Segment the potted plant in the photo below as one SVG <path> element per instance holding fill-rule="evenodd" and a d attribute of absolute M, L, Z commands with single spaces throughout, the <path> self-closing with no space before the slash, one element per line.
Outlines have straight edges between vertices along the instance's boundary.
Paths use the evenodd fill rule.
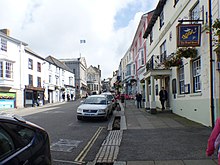
<path fill-rule="evenodd" d="M 193 47 L 186 47 L 182 48 L 179 48 L 176 53 L 176 56 L 179 58 L 183 57 L 186 58 L 190 58 L 188 57 L 193 58 L 195 58 L 197 55 L 197 49 Z"/>
<path fill-rule="evenodd" d="M 212 27 L 214 31 L 214 35 L 219 37 L 218 39 L 218 43 L 220 43 L 220 21 L 219 19 L 216 19 L 213 24 Z"/>
<path fill-rule="evenodd" d="M 174 67 L 182 65 L 182 61 L 181 58 L 177 57 L 179 56 L 175 56 L 171 58 L 164 61 L 164 63 L 163 63 L 166 69 L 167 68 Z"/>

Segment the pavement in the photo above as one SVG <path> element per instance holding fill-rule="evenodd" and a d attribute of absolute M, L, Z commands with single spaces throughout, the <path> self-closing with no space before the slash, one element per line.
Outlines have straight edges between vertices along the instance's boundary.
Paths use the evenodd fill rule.
<path fill-rule="evenodd" d="M 123 103 L 120 102 L 121 111 L 114 111 L 114 117 L 120 117 L 120 130 L 115 130 L 112 126 L 114 121 L 113 117 L 108 127 L 109 135 L 103 143 L 105 143 L 104 147 L 108 147 L 112 140 L 115 141 L 111 136 L 121 139 L 114 144 L 113 144 L 117 150 L 113 155 L 114 165 L 217 165 L 217 153 L 211 157 L 206 157 L 205 152 L 208 138 L 212 129 L 174 114 L 170 111 L 161 112 L 159 109 L 157 114 L 152 114 L 148 112 L 143 108 L 138 109 L 135 105 L 134 100 L 127 100 Z M 55 106 L 65 104 L 65 102 L 61 102 L 59 103 L 47 104 L 43 106 L 17 109 L 9 109 L 1 110 L 0 112 L 4 112 L 17 114 L 23 116 L 35 113 L 38 113 L 37 109 L 46 110 L 51 109 Z M 97 160 L 103 154 L 99 153 Z M 94 162 L 88 162 L 88 164 L 94 164 Z M 120 132 L 113 132 L 118 131 Z"/>
<path fill-rule="evenodd" d="M 217 153 L 211 157 L 207 157 L 205 153 L 208 138 L 210 134 L 212 129 L 208 127 L 202 125 L 189 120 L 185 118 L 172 113 L 171 111 L 162 111 L 158 109 L 157 114 L 152 114 L 148 112 L 143 108 L 138 109 L 135 105 L 134 100 L 127 100 L 123 103 L 120 103 L 122 112 L 116 112 L 115 116 L 125 116 L 125 121 L 123 118 L 124 125 L 122 122 L 123 128 L 123 132 L 121 142 L 119 148 L 119 152 L 117 156 L 117 160 L 114 161 L 114 165 L 214 165 L 218 164 L 217 161 Z"/>

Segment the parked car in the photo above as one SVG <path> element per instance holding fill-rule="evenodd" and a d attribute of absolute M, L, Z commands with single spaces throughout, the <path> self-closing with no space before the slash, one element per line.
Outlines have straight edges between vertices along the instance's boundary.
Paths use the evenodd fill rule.
<path fill-rule="evenodd" d="M 46 131 L 42 128 L 32 123 L 25 120 L 21 117 L 15 115 L 2 113 L 0 116 L 0 165 L 18 165 L 22 164 L 29 165 L 51 165 L 51 159 L 50 146 L 49 137 Z"/>
<path fill-rule="evenodd" d="M 112 105 L 110 101 L 108 100 L 106 96 L 102 95 L 90 95 L 92 96 L 88 96 L 77 109 L 77 119 L 80 120 L 84 119 L 85 118 L 103 118 L 107 120 L 108 120 L 110 116 L 112 113 Z"/>
<path fill-rule="evenodd" d="M 117 99 L 109 92 L 105 92 L 100 94 L 106 96 L 108 100 L 112 102 L 112 109 L 114 110 L 117 106 Z"/>

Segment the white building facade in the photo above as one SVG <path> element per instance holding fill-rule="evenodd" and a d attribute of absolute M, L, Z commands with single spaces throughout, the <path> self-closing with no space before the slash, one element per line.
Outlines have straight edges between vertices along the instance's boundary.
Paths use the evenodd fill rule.
<path fill-rule="evenodd" d="M 3 108 L 18 108 L 23 107 L 23 94 L 22 87 L 23 89 L 22 82 L 22 76 L 21 72 L 22 70 L 21 66 L 23 62 L 22 58 L 24 54 L 24 47 L 28 45 L 27 44 L 11 37 L 10 38 L 9 30 L 5 29 L 0 31 L 0 39 L 1 43 L 0 56 L 0 109 Z"/>
<path fill-rule="evenodd" d="M 174 113 L 207 126 L 211 125 L 213 119 L 211 117 L 210 104 L 210 56 L 209 37 L 207 32 L 208 22 L 208 1 L 197 0 L 193 1 L 189 0 L 184 1 L 160 0 L 155 10 L 149 25 L 145 31 L 144 38 L 146 38 L 147 56 L 147 70 L 145 74 L 146 98 L 146 108 L 153 113 L 157 111 L 155 110 L 161 107 L 158 94 L 162 86 L 168 91 L 169 95 L 166 107 L 167 109 L 171 109 Z M 187 58 L 181 56 L 181 64 L 175 66 L 167 67 L 165 66 L 165 62 L 177 56 L 178 47 L 177 46 L 177 26 L 181 20 L 185 20 L 182 24 L 201 24 L 201 45 L 194 48 L 197 50 L 196 56 Z M 215 79 L 213 80 L 215 95 L 214 94 L 215 110 L 215 114 L 218 114 L 219 108 L 219 70 L 218 72 L 214 66 L 213 73 Z M 213 51 L 213 60 L 216 61 L 216 55 Z M 200 20 L 198 21 L 190 21 L 192 20 Z"/>

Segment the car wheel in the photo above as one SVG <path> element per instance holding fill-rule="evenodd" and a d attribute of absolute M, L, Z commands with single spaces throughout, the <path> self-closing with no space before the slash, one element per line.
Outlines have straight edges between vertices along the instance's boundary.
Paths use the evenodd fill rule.
<path fill-rule="evenodd" d="M 82 120 L 82 117 L 81 116 L 77 116 L 78 121 L 79 120 Z"/>

